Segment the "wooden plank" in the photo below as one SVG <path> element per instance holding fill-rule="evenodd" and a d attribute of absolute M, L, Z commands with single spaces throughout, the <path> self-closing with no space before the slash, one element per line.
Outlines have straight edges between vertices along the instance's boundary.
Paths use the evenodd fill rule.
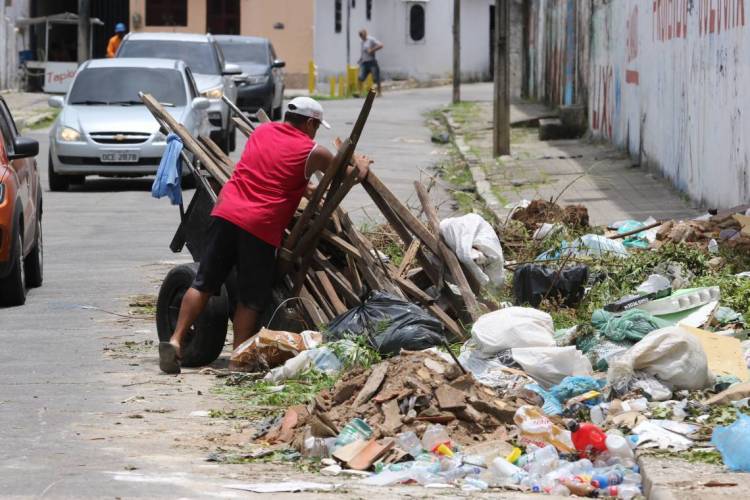
<path fill-rule="evenodd" d="M 265 111 L 261 108 L 256 113 L 256 117 L 261 124 L 270 122 L 272 121 L 268 116 Z"/>
<path fill-rule="evenodd" d="M 252 129 L 245 124 L 242 120 L 237 117 L 232 117 L 232 121 L 234 122 L 237 129 L 248 139 L 252 133 L 254 129 Z"/>
<path fill-rule="evenodd" d="M 208 137 L 199 135 L 198 140 L 213 157 L 218 160 L 216 165 L 224 170 L 225 174 L 231 177 L 234 170 L 234 163 L 230 157 L 226 155 L 214 141 Z"/>
<path fill-rule="evenodd" d="M 438 240 L 410 210 L 389 190 L 371 170 L 368 175 L 363 184 L 368 193 L 377 192 L 402 221 L 404 225 L 434 253 L 440 255 Z"/>
<path fill-rule="evenodd" d="M 333 307 L 337 316 L 346 312 L 348 309 L 338 296 L 334 287 L 325 271 L 315 271 L 314 273 L 322 287 L 323 291 Z"/>
<path fill-rule="evenodd" d="M 449 270 L 453 280 L 458 286 L 472 320 L 476 321 L 481 315 L 481 309 L 456 256 L 447 246 L 442 240 L 438 240 L 438 245 L 441 257 L 443 258 Z M 415 186 L 419 198 L 429 222 L 430 229 L 439 239 L 439 221 L 437 213 L 424 186 L 420 182 L 415 181 Z"/>
<path fill-rule="evenodd" d="M 222 100 L 230 109 L 231 113 L 235 115 L 234 118 L 237 118 L 243 125 L 251 130 L 251 131 L 255 129 L 255 126 L 247 115 L 233 102 L 226 95 L 222 95 Z"/>
<path fill-rule="evenodd" d="M 358 297 L 362 295 L 363 291 L 363 285 L 361 277 L 354 257 L 350 254 L 346 254 L 347 265 L 352 279 L 349 281 L 351 282 L 353 291 Z"/>
<path fill-rule="evenodd" d="M 149 94 L 145 94 L 141 92 L 139 96 L 151 113 L 158 119 L 164 122 L 170 130 L 180 137 L 183 143 L 184 147 L 188 149 L 208 172 L 222 185 L 226 183 L 229 178 L 213 160 L 203 148 L 182 125 L 163 108 L 160 103 Z"/>
<path fill-rule="evenodd" d="M 314 258 L 314 260 L 321 269 L 326 272 L 335 287 L 338 291 L 345 299 L 349 303 L 353 305 L 357 305 L 361 304 L 359 297 L 354 291 L 351 285 L 341 272 L 332 265 L 320 251 L 316 251 Z"/>
<path fill-rule="evenodd" d="M 409 245 L 405 253 L 401 263 L 398 269 L 398 276 L 403 276 L 406 272 L 416 256 L 421 244 L 419 240 L 413 240 Z"/>
<path fill-rule="evenodd" d="M 328 230 L 324 229 L 322 233 L 323 239 L 329 242 L 337 248 L 341 250 L 346 253 L 346 254 L 358 259 L 361 259 L 361 255 L 359 251 L 356 247 L 352 245 L 347 241 Z"/>
<path fill-rule="evenodd" d="M 306 277 L 305 287 L 311 292 L 311 294 L 314 298 L 316 303 L 323 311 L 327 317 L 325 318 L 326 322 L 333 318 L 337 315 L 326 297 L 316 283 L 311 274 Z"/>
<path fill-rule="evenodd" d="M 304 286 L 299 293 L 299 297 L 303 300 L 297 301 L 302 304 L 302 307 L 306 312 L 314 324 L 308 325 L 311 329 L 317 329 L 319 325 L 324 325 L 329 322 L 322 316 L 320 311 L 313 305 L 316 301 L 307 289 Z"/>

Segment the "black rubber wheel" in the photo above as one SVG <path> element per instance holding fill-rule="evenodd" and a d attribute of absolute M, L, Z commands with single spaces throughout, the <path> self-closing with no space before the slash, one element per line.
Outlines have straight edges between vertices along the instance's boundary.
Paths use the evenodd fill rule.
<path fill-rule="evenodd" d="M 25 273 L 22 248 L 22 237 L 19 224 L 19 229 L 18 233 L 14 239 L 11 255 L 14 261 L 9 274 L 4 278 L 0 280 L 0 304 L 7 306 L 19 306 L 24 304 L 26 299 L 26 292 Z"/>
<path fill-rule="evenodd" d="M 280 121 L 282 117 L 282 106 L 280 106 L 272 109 L 271 118 L 273 121 Z"/>
<path fill-rule="evenodd" d="M 69 186 L 69 180 L 66 176 L 55 173 L 54 171 L 51 152 L 48 157 L 48 179 L 49 187 L 51 191 L 66 191 Z"/>
<path fill-rule="evenodd" d="M 34 246 L 31 251 L 24 260 L 26 284 L 29 288 L 41 287 L 43 280 L 43 235 L 42 230 L 41 211 L 37 218 L 37 223 L 36 238 Z"/>
<path fill-rule="evenodd" d="M 205 309 L 188 333 L 187 340 L 183 348 L 181 364 L 187 367 L 205 366 L 217 359 L 223 350 L 227 333 L 229 315 L 228 298 L 226 291 L 222 286 L 221 295 L 211 297 Z M 181 264 L 171 269 L 165 278 L 160 289 L 157 301 L 156 311 L 157 333 L 160 341 L 169 341 L 175 329 L 183 296 L 194 281 L 198 268 L 198 263 Z"/>
<path fill-rule="evenodd" d="M 229 148 L 229 152 L 231 152 L 235 151 L 236 147 L 236 127 L 232 126 L 229 132 L 229 142 L 228 146 Z"/>

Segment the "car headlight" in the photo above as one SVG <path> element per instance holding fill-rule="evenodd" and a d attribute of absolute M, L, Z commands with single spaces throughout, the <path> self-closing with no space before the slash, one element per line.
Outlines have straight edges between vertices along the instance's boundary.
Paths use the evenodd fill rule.
<path fill-rule="evenodd" d="M 270 78 L 266 75 L 261 75 L 259 76 L 249 76 L 245 78 L 245 81 L 249 84 L 253 85 L 262 84 L 266 84 Z"/>
<path fill-rule="evenodd" d="M 200 94 L 204 97 L 211 99 L 220 99 L 223 95 L 223 88 L 221 87 L 215 87 L 217 88 L 212 88 L 205 91 Z"/>
<path fill-rule="evenodd" d="M 58 140 L 65 142 L 72 142 L 79 141 L 81 137 L 81 133 L 72 128 L 68 127 L 61 127 L 58 131 L 57 136 Z"/>

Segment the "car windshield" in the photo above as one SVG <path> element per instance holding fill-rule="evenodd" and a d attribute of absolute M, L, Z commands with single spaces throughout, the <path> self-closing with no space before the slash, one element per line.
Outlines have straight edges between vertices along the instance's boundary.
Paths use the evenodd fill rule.
<path fill-rule="evenodd" d="M 140 105 L 141 101 L 138 95 L 140 91 L 152 94 L 157 101 L 177 106 L 185 106 L 187 99 L 182 74 L 178 70 L 129 67 L 120 68 L 90 68 L 83 71 L 77 76 L 69 94 L 68 100 L 69 104 L 105 104 Z"/>
<path fill-rule="evenodd" d="M 126 40 L 122 45 L 117 55 L 119 57 L 134 57 L 179 59 L 184 61 L 195 74 L 221 74 L 217 58 L 212 46 L 207 42 L 192 42 L 172 40 Z"/>
<path fill-rule="evenodd" d="M 230 42 L 220 42 L 220 46 L 225 57 L 228 62 L 234 63 L 253 62 L 251 63 L 269 64 L 269 59 L 268 50 L 266 45 L 262 43 L 252 43 L 242 42 L 238 43 Z"/>

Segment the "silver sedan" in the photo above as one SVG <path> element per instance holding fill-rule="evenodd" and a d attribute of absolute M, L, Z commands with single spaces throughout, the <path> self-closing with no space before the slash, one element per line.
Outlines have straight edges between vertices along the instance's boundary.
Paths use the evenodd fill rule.
<path fill-rule="evenodd" d="M 152 94 L 193 135 L 207 135 L 210 128 L 207 115 L 208 99 L 201 97 L 189 68 L 182 61 L 162 59 L 129 58 L 86 61 L 79 69 L 66 97 L 54 96 L 49 99 L 49 106 L 63 108 L 50 131 L 49 185 L 52 191 L 66 190 L 70 183 L 83 183 L 87 175 L 132 177 L 155 174 L 166 146 L 166 139 L 154 118 L 137 96 L 140 91 Z"/>

